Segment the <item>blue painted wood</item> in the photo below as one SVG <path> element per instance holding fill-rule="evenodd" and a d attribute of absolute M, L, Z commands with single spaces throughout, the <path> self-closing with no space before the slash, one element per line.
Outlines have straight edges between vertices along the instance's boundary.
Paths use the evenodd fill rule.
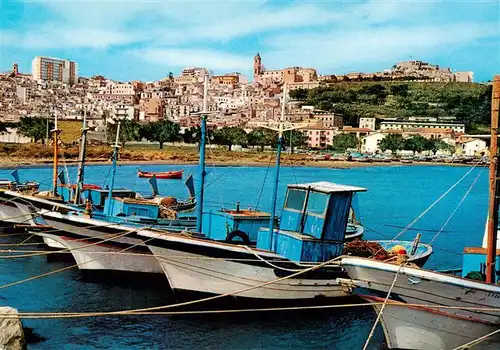
<path fill-rule="evenodd" d="M 463 256 L 462 271 L 462 277 L 466 277 L 469 272 L 481 271 L 481 264 L 486 264 L 486 253 L 482 254 L 476 253 L 470 253 L 464 252 Z M 500 268 L 500 256 L 496 255 L 496 261 L 495 265 L 498 271 Z M 497 284 L 500 280 L 499 276 L 496 276 L 496 282 Z"/>
<path fill-rule="evenodd" d="M 268 216 L 247 216 L 239 215 L 235 213 L 231 213 L 219 211 L 212 211 L 203 214 L 202 218 L 203 222 L 203 233 L 207 235 L 210 238 L 216 240 L 226 240 L 228 234 L 234 231 L 240 231 L 246 234 L 251 242 L 256 242 L 257 240 L 259 227 L 267 226 L 269 221 Z"/>

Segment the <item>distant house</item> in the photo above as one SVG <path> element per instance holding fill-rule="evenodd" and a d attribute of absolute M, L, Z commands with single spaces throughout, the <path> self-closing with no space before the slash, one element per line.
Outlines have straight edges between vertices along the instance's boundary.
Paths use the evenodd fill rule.
<path fill-rule="evenodd" d="M 368 135 L 362 139 L 361 151 L 365 153 L 375 153 L 380 150 L 379 145 L 381 141 L 382 140 L 388 135 L 385 133 L 376 132 Z"/>
<path fill-rule="evenodd" d="M 483 155 L 487 153 L 487 146 L 485 141 L 480 139 L 469 139 L 459 142 L 457 142 L 457 153 L 460 154 L 468 156 L 478 156 Z"/>
<path fill-rule="evenodd" d="M 0 142 L 3 143 L 28 143 L 32 142 L 32 139 L 28 137 L 22 135 L 17 132 L 17 128 L 12 128 L 8 127 L 6 132 L 2 133 L 0 133 Z"/>

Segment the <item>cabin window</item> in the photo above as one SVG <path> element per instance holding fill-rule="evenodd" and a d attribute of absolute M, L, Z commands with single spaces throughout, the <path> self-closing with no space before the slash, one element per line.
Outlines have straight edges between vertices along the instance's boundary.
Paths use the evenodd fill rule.
<path fill-rule="evenodd" d="M 304 204 L 306 193 L 305 191 L 299 190 L 291 189 L 288 191 L 287 200 L 286 198 L 285 208 L 300 211 L 302 211 Z"/>
<path fill-rule="evenodd" d="M 323 193 L 317 192 L 313 192 L 311 191 L 309 195 L 308 201 L 307 204 L 307 212 L 315 214 L 324 215 L 327 205 L 328 195 Z"/>

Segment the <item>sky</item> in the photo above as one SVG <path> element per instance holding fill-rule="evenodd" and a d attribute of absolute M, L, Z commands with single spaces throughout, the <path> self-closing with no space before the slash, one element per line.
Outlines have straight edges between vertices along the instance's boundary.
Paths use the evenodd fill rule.
<path fill-rule="evenodd" d="M 458 71 L 473 71 L 475 81 L 488 81 L 495 73 L 500 75 L 500 1 L 464 0 L 449 1 L 427 0 L 348 1 L 334 0 L 289 1 L 255 0 L 246 1 L 228 0 L 213 1 L 171 0 L 0 0 L 0 71 L 10 70 L 14 62 L 18 63 L 21 72 L 30 73 L 32 59 L 36 56 L 47 56 L 70 59 L 78 63 L 80 76 L 100 74 L 112 79 L 126 81 L 136 80 L 151 81 L 166 77 L 170 71 L 176 75 L 185 67 L 206 67 L 218 75 L 238 71 L 252 79 L 254 55 L 259 52 L 267 69 L 279 69 L 291 66 L 314 67 L 321 74 L 344 74 L 350 72 L 374 72 L 390 68 L 397 62 L 412 59 L 425 61 Z"/>

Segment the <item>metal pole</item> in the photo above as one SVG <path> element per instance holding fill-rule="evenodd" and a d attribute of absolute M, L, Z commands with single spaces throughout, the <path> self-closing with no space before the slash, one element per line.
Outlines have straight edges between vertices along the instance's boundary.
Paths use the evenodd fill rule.
<path fill-rule="evenodd" d="M 53 131 L 52 129 L 53 135 L 53 143 L 54 141 L 53 150 L 53 195 L 55 198 L 58 194 L 57 186 L 58 184 L 58 134 L 59 136 L 58 124 L 57 115 L 55 115 L 55 123 Z"/>
<path fill-rule="evenodd" d="M 74 204 L 78 204 L 79 198 L 82 190 L 84 178 L 84 168 L 86 152 L 86 142 L 87 126 L 86 122 L 87 112 L 85 108 L 84 112 L 82 132 L 81 139 L 80 151 L 79 160 L 79 166 L 77 176 L 77 185 L 74 200 Z"/>
<path fill-rule="evenodd" d="M 286 101 L 287 87 L 285 82 L 283 89 L 282 104 L 281 113 L 279 126 L 278 133 L 278 139 L 276 159 L 276 164 L 275 162 L 276 169 L 274 183 L 273 194 L 271 204 L 271 213 L 269 225 L 269 231 L 270 237 L 269 250 L 272 250 L 273 242 L 273 235 L 275 219 L 276 205 L 279 182 L 280 162 L 281 151 L 283 142 L 283 138 L 284 118 Z"/>
<path fill-rule="evenodd" d="M 204 186 L 206 174 L 205 167 L 205 159 L 206 137 L 206 124 L 207 116 L 202 114 L 200 129 L 201 127 L 199 158 L 199 173 L 200 179 L 198 183 L 197 194 L 197 216 L 196 231 L 200 233 L 202 232 L 202 216 L 203 212 L 204 190 Z M 205 75 L 204 80 L 203 110 L 202 113 L 208 113 L 208 75 Z"/>
<path fill-rule="evenodd" d="M 109 189 L 108 196 L 108 207 L 107 214 L 109 217 L 112 213 L 112 195 L 114 184 L 115 175 L 116 171 L 116 167 L 118 155 L 118 151 L 120 147 L 118 143 L 119 143 L 120 124 L 122 123 L 118 122 L 116 137 L 115 143 L 113 147 L 112 169 L 111 174 Z"/>
<path fill-rule="evenodd" d="M 499 169 L 500 163 L 498 157 L 498 139 L 500 92 L 500 75 L 495 75 L 493 83 L 491 113 L 490 170 L 489 183 L 490 181 L 489 202 L 488 233 L 487 240 L 486 278 L 486 283 L 495 283 L 495 272 L 497 233 L 498 227 L 499 195 L 500 191 L 498 181 Z"/>

